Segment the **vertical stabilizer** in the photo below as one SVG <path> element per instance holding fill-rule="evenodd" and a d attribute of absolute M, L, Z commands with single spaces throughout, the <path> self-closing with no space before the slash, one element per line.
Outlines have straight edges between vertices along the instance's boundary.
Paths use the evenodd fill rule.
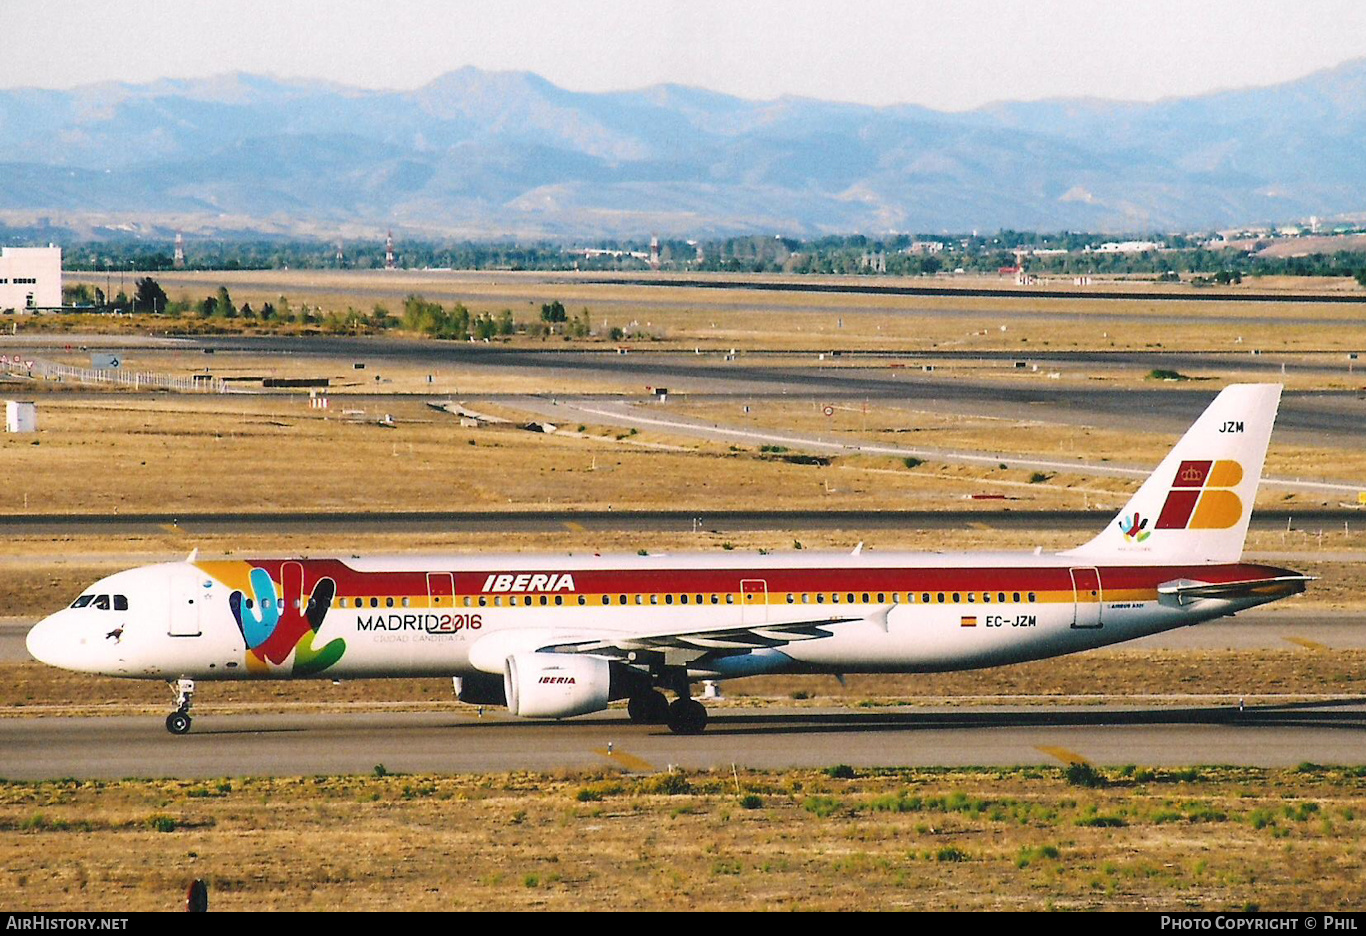
<path fill-rule="evenodd" d="M 1278 384 L 1230 385 L 1220 393 L 1104 531 L 1083 546 L 1061 555 L 1095 562 L 1168 563 L 1237 562 L 1240 558 L 1282 389 Z"/>

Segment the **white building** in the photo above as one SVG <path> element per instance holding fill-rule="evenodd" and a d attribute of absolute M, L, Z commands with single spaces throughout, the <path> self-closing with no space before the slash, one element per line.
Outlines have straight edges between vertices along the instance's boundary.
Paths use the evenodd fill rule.
<path fill-rule="evenodd" d="M 8 400 L 6 404 L 6 431 L 10 433 L 27 433 L 36 431 L 36 404 L 31 401 L 20 401 Z"/>
<path fill-rule="evenodd" d="M 51 245 L 45 248 L 0 248 L 0 311 L 60 307 L 62 299 L 61 248 Z"/>

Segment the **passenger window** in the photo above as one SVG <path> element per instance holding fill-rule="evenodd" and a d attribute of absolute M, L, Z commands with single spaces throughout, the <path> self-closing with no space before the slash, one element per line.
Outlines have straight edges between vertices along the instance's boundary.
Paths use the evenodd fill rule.
<path fill-rule="evenodd" d="M 791 593 L 786 593 L 786 601 L 789 605 L 794 603 L 794 595 Z"/>
<path fill-rule="evenodd" d="M 385 598 L 386 603 L 386 607 L 390 608 L 394 607 L 394 600 L 392 596 Z M 312 601 L 310 598 L 310 606 L 312 605 Z"/>
<path fill-rule="evenodd" d="M 658 605 L 658 594 L 650 594 L 650 605 Z"/>
<path fill-rule="evenodd" d="M 406 596 L 401 599 L 401 605 L 404 607 L 410 607 L 410 597 Z"/>
<path fill-rule="evenodd" d="M 1013 594 L 1013 600 L 1015 603 L 1019 603 L 1021 599 L 1021 594 L 1017 592 Z"/>
<path fill-rule="evenodd" d="M 945 593 L 937 593 L 937 603 L 945 603 L 946 598 Z"/>
<path fill-rule="evenodd" d="M 710 603 L 715 605 L 719 604 L 719 596 L 714 593 L 710 595 Z"/>
<path fill-rule="evenodd" d="M 968 603 L 975 603 L 976 597 L 976 593 L 967 593 L 967 599 Z"/>
<path fill-rule="evenodd" d="M 604 595 L 600 598 L 603 605 L 611 605 L 611 599 L 610 595 Z"/>
<path fill-rule="evenodd" d="M 818 604 L 823 604 L 825 601 L 825 593 L 816 593 L 816 600 Z"/>
<path fill-rule="evenodd" d="M 586 596 L 582 595 L 578 595 L 578 604 L 582 606 L 582 605 L 586 605 L 587 601 Z"/>
<path fill-rule="evenodd" d="M 1032 603 L 1036 601 L 1036 593 L 1032 592 L 1028 594 L 1028 601 Z"/>
<path fill-rule="evenodd" d="M 639 594 L 635 594 L 635 605 L 643 605 L 643 595 Z"/>
<path fill-rule="evenodd" d="M 128 611 L 128 600 L 126 596 L 122 595 L 114 595 L 114 610 L 119 611 Z"/>
<path fill-rule="evenodd" d="M 922 603 L 930 603 L 930 597 L 929 593 L 923 593 L 921 599 Z"/>
<path fill-rule="evenodd" d="M 960 593 L 953 593 L 952 599 L 954 603 L 961 603 L 961 597 Z"/>
<path fill-rule="evenodd" d="M 83 595 L 77 598 L 70 607 L 75 608 L 83 608 L 90 604 L 94 599 L 94 595 Z"/>
<path fill-rule="evenodd" d="M 100 610 L 110 610 L 110 599 L 108 595 L 99 595 L 94 600 L 94 607 Z"/>
<path fill-rule="evenodd" d="M 695 597 L 695 604 L 703 604 L 703 595 L 697 594 Z"/>
<path fill-rule="evenodd" d="M 539 602 L 541 606 L 546 606 L 548 603 L 548 597 L 545 595 L 539 595 Z"/>
<path fill-rule="evenodd" d="M 555 595 L 555 603 L 558 607 L 563 604 L 563 595 Z"/>
<path fill-rule="evenodd" d="M 683 604 L 688 604 L 689 596 L 685 593 L 680 596 L 680 602 Z"/>
<path fill-rule="evenodd" d="M 494 606 L 501 607 L 501 596 L 494 596 Z"/>
<path fill-rule="evenodd" d="M 734 594 L 726 594 L 726 604 L 734 604 Z"/>
<path fill-rule="evenodd" d="M 834 593 L 831 597 L 832 603 L 840 603 L 840 596 L 838 593 Z"/>
<path fill-rule="evenodd" d="M 810 603 L 810 597 L 809 593 L 803 593 L 801 597 L 801 601 L 804 605 Z"/>
<path fill-rule="evenodd" d="M 877 602 L 880 604 L 886 601 L 885 597 L 885 593 L 877 593 Z"/>
<path fill-rule="evenodd" d="M 851 604 L 855 602 L 855 595 L 852 593 L 848 593 L 846 597 L 847 597 L 847 603 L 851 603 Z M 863 599 L 866 603 L 867 597 L 865 594 Z"/>
<path fill-rule="evenodd" d="M 673 595 L 668 593 L 665 597 L 665 605 L 673 605 Z"/>
<path fill-rule="evenodd" d="M 471 606 L 471 596 L 463 596 L 463 604 L 466 608 Z"/>
<path fill-rule="evenodd" d="M 619 595 L 619 603 L 623 605 L 627 604 L 627 596 L 623 594 L 624 595 Z"/>
<path fill-rule="evenodd" d="M 1001 603 L 1005 603 L 1006 599 L 1005 593 L 998 593 L 998 601 Z"/>
<path fill-rule="evenodd" d="M 245 601 L 245 606 L 249 611 L 255 606 L 252 598 L 246 598 Z"/>
<path fill-rule="evenodd" d="M 991 603 L 991 597 L 990 593 L 983 593 L 982 598 L 984 603 Z"/>
<path fill-rule="evenodd" d="M 863 603 L 868 603 L 870 598 L 869 593 L 862 593 L 861 599 Z"/>
<path fill-rule="evenodd" d="M 486 596 L 481 595 L 478 599 L 478 605 L 481 607 L 487 607 L 487 600 Z"/>

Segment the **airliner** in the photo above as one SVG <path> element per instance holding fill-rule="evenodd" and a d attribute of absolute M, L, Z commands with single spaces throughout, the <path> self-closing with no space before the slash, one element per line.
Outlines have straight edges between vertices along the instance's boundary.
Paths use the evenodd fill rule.
<path fill-rule="evenodd" d="M 368 558 L 188 559 L 127 570 L 102 579 L 28 632 L 27 648 L 38 661 L 78 672 L 169 682 L 176 698 L 165 727 L 177 736 L 191 729 L 190 708 L 197 681 L 452 676 L 461 702 L 505 706 L 518 717 L 559 719 L 600 711 L 625 698 L 630 719 L 688 735 L 704 731 L 708 711 L 690 692 L 697 681 L 783 673 L 915 673 L 972 669 L 1042 659 L 1113 644 L 1227 615 L 1300 593 L 1310 576 L 1240 560 L 1281 390 L 1274 385 L 1231 385 L 1223 389 L 1107 527 L 1081 547 L 1058 553 L 836 553 L 640 555 L 498 555 Z"/>

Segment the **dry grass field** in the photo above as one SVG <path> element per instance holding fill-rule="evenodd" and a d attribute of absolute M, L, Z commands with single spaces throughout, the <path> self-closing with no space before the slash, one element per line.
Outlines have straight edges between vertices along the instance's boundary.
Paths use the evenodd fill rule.
<path fill-rule="evenodd" d="M 614 774 L 389 775 L 378 764 L 374 776 L 224 779 L 219 781 L 10 782 L 0 786 L 0 824 L 5 840 L 0 905 L 28 909 L 177 910 L 191 878 L 208 882 L 212 910 L 574 909 L 627 910 L 791 909 L 828 910 L 908 909 L 1359 910 L 1366 895 L 1361 858 L 1366 781 L 1361 769 L 1089 769 L 744 771 L 635 777 Z"/>
<path fill-rule="evenodd" d="M 1018 299 L 765 292 L 740 288 L 664 288 L 603 281 L 575 274 L 473 273 L 454 271 L 226 271 L 155 273 L 170 297 L 197 301 L 226 285 L 236 303 L 249 302 L 255 307 L 286 295 L 294 308 L 306 306 L 327 312 L 368 311 L 378 302 L 396 313 L 409 293 L 447 304 L 462 302 L 474 313 L 511 310 L 519 322 L 535 320 L 541 304 L 558 299 L 574 315 L 587 307 L 593 325 L 634 329 L 649 337 L 642 344 L 666 347 L 760 347 L 820 350 L 835 347 L 872 350 L 1192 350 L 1360 350 L 1366 346 L 1366 325 L 1357 306 L 1342 304 L 1225 303 L 1190 300 L 1103 300 L 1086 297 L 1051 299 L 1021 293 Z M 72 274 L 67 279 L 105 289 L 105 276 Z"/>

